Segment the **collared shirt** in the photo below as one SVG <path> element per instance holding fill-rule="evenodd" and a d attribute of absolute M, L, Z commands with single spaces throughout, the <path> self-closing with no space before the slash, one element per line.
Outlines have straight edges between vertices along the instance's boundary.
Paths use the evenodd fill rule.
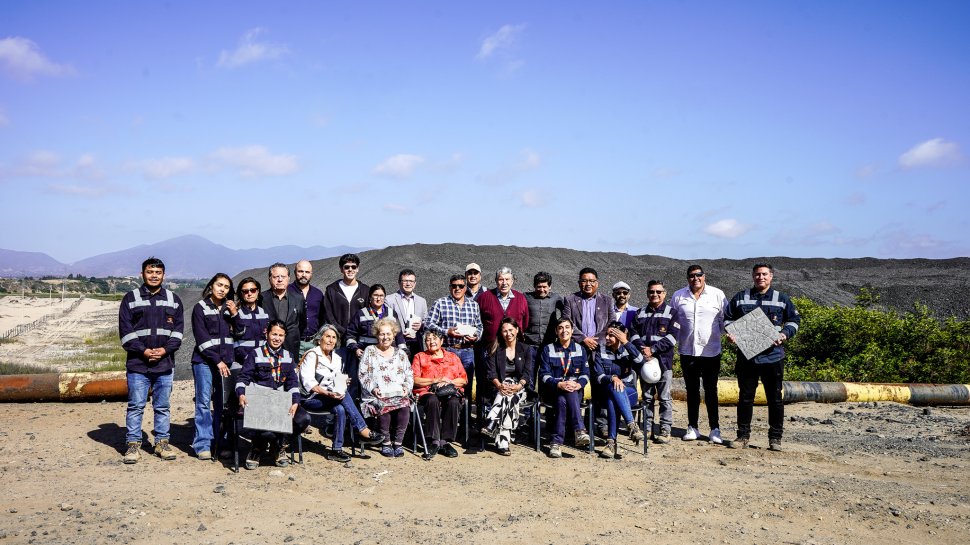
<path fill-rule="evenodd" d="M 624 325 L 625 327 L 630 328 L 639 309 L 629 304 L 625 306 L 623 310 L 619 310 L 614 304 L 611 309 L 613 320 L 617 321 Z"/>
<path fill-rule="evenodd" d="M 724 330 L 724 316 L 728 302 L 724 294 L 720 289 L 707 285 L 697 299 L 694 298 L 689 286 L 676 291 L 670 301 L 674 311 L 675 321 L 681 326 L 678 341 L 680 355 L 711 357 L 721 353 L 721 336 Z"/>
<path fill-rule="evenodd" d="M 448 347 L 462 346 L 465 342 L 462 338 L 447 336 L 447 330 L 460 324 L 470 325 L 476 328 L 475 337 L 480 338 L 483 330 L 479 306 L 475 301 L 465 297 L 462 304 L 458 303 L 454 297 L 446 296 L 435 301 L 424 322 L 425 327 L 440 334 L 443 338 L 444 345 Z"/>
<path fill-rule="evenodd" d="M 274 290 L 272 293 L 272 303 L 275 309 L 277 317 L 284 317 L 288 316 L 287 290 L 286 292 L 285 290 L 282 296 L 277 295 Z"/>
<path fill-rule="evenodd" d="M 509 305 L 511 301 L 514 297 L 514 295 L 511 288 L 507 296 L 503 297 L 498 289 L 496 289 L 495 294 L 504 311 L 507 311 Z"/>
<path fill-rule="evenodd" d="M 587 297 L 582 299 L 583 315 L 582 317 L 581 330 L 586 337 L 595 337 L 597 330 L 595 322 L 596 296 Z"/>

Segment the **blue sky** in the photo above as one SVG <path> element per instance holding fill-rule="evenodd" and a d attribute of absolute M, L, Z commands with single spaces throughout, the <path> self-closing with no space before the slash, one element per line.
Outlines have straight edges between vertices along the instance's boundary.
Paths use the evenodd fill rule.
<path fill-rule="evenodd" d="M 777 256 L 812 257 L 949 257 L 970 255 L 967 212 L 970 188 L 970 2 L 482 2 L 10 2 L 0 5 L 0 248 L 46 252 L 62 262 L 191 233 L 236 249 L 286 244 L 371 246 L 444 242 L 552 246 L 693 258 Z"/>

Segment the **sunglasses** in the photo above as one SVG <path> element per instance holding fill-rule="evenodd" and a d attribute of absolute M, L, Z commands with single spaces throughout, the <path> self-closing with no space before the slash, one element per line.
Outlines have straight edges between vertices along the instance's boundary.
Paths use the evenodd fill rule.
<path fill-rule="evenodd" d="M 699 278 L 704 276 L 704 273 L 702 272 L 700 273 L 694 273 L 688 274 L 688 278 Z"/>
<path fill-rule="evenodd" d="M 358 269 L 358 266 L 353 264 L 347 264 L 343 266 L 344 271 L 345 270 L 354 270 Z"/>
<path fill-rule="evenodd" d="M 450 284 L 450 288 L 453 289 L 463 289 L 465 288 L 465 284 Z"/>
<path fill-rule="evenodd" d="M 248 288 L 240 290 L 242 294 L 246 295 L 247 294 L 251 294 L 258 293 L 258 289 L 256 288 Z"/>
<path fill-rule="evenodd" d="M 624 290 L 620 289 L 622 290 L 616 290 L 613 292 L 615 296 L 616 295 L 628 295 L 629 293 L 629 291 L 628 290 Z"/>
<path fill-rule="evenodd" d="M 663 294 L 664 292 L 664 290 L 648 290 L 648 294 Z"/>

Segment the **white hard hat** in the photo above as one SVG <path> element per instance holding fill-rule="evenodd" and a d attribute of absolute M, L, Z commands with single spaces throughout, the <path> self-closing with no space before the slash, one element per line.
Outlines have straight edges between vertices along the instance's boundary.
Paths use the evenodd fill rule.
<path fill-rule="evenodd" d="M 659 361 L 655 358 L 651 358 L 646 361 L 640 371 L 640 375 L 641 379 L 648 383 L 653 384 L 659 382 L 662 377 L 662 373 Z"/>

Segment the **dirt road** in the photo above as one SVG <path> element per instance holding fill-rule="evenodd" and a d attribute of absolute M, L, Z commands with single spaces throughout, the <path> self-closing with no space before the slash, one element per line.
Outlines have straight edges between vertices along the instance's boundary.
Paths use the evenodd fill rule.
<path fill-rule="evenodd" d="M 788 405 L 784 453 L 766 451 L 766 409 L 756 407 L 753 448 L 744 451 L 676 439 L 668 446 L 653 446 L 645 458 L 626 439 L 624 460 L 603 460 L 567 447 L 568 458 L 553 460 L 520 444 L 507 459 L 490 451 L 427 462 L 409 452 L 404 458 L 386 460 L 371 450 L 369 459 L 355 459 L 346 466 L 324 460 L 318 432 L 309 436 L 306 464 L 280 470 L 269 466 L 234 474 L 221 463 L 201 462 L 185 453 L 191 440 L 191 382 L 178 382 L 173 397 L 173 442 L 180 451 L 176 462 L 163 462 L 144 453 L 140 464 L 122 465 L 125 403 L 0 405 L 0 470 L 4 485 L 0 509 L 0 543 L 357 543 L 647 543 L 967 543 L 970 521 L 970 408 L 923 409 L 893 404 Z M 722 427 L 733 431 L 734 407 L 721 408 Z M 683 426 L 685 406 L 675 404 L 675 426 Z"/>

